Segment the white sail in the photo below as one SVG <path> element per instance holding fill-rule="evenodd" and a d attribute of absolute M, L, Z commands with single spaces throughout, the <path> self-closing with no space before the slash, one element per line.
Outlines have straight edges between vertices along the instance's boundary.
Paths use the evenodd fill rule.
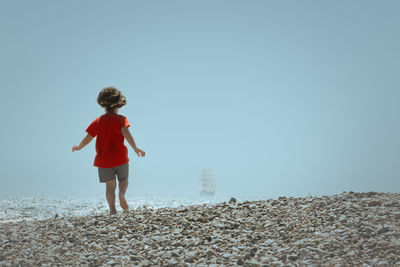
<path fill-rule="evenodd" d="M 211 169 L 208 169 L 204 170 L 200 178 L 200 182 L 199 189 L 200 194 L 213 195 L 215 194 L 216 184 L 216 177 L 214 173 Z"/>

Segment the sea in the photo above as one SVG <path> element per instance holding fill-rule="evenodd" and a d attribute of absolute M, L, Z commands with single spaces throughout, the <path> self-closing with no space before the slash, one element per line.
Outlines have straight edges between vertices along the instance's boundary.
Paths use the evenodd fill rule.
<path fill-rule="evenodd" d="M 55 196 L 33 195 L 28 196 L 14 195 L 0 195 L 0 223 L 6 223 L 24 221 L 44 220 L 56 217 L 59 218 L 71 216 L 80 216 L 103 213 L 108 213 L 108 205 L 104 194 L 94 195 L 88 196 L 71 194 L 73 195 L 61 195 Z M 174 208 L 184 206 L 207 204 L 214 204 L 227 201 L 231 198 L 227 196 L 172 196 L 163 196 L 145 195 L 143 196 L 131 196 L 126 198 L 131 210 L 133 209 L 148 208 L 156 209 L 166 207 L 170 207 Z M 253 200 L 259 200 L 259 197 L 249 197 L 243 196 L 241 197 L 235 197 L 238 201 Z M 116 200 L 117 211 L 122 211 L 118 204 L 118 196 Z"/>

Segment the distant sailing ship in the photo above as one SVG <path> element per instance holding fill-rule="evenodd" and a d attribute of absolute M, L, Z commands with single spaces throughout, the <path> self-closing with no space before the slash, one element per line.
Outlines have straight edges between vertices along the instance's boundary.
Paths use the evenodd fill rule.
<path fill-rule="evenodd" d="M 211 169 L 207 169 L 203 171 L 201 176 L 200 179 L 199 191 L 201 195 L 213 195 L 215 194 L 216 184 L 216 177 L 214 173 Z"/>

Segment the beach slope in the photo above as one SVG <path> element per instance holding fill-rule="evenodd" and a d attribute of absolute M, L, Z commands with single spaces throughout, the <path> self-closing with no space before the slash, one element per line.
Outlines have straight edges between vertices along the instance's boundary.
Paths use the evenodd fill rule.
<path fill-rule="evenodd" d="M 25 221 L 14 223 L 2 223 L 0 230 L 0 266 L 36 266 L 40 265 L 63 266 L 67 265 L 100 266 L 104 265 L 147 266 L 163 266 L 214 265 L 277 266 L 321 265 L 328 266 L 349 265 L 360 266 L 364 264 L 377 266 L 400 265 L 400 194 L 371 192 L 365 193 L 344 192 L 338 195 L 318 197 L 291 198 L 283 197 L 258 201 L 248 201 L 239 203 L 234 200 L 213 205 L 200 205 L 175 208 L 139 209 L 111 217 L 105 214 L 97 214 L 80 217 L 62 217 L 39 221 Z"/>

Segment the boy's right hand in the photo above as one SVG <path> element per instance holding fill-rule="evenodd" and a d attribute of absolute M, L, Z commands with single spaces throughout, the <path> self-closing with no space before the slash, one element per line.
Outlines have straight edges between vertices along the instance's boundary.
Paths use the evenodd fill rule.
<path fill-rule="evenodd" d="M 145 152 L 142 150 L 138 148 L 134 149 L 135 153 L 139 156 L 137 157 L 144 157 L 145 156 Z"/>

